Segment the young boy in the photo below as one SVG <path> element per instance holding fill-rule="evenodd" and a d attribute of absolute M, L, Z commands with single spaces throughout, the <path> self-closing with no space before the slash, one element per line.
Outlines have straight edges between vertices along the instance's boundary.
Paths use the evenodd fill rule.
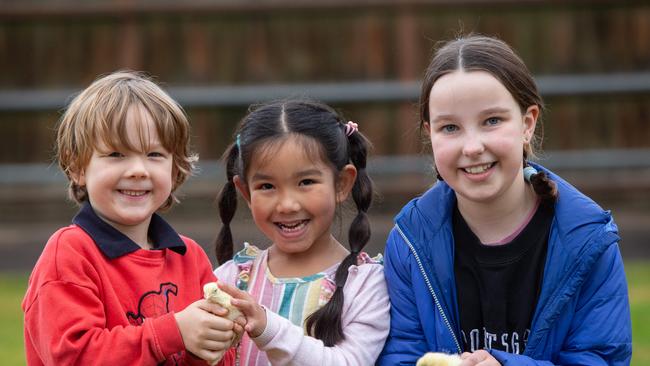
<path fill-rule="evenodd" d="M 30 277 L 27 292 L 23 301 L 25 345 L 28 365 L 108 364 L 113 365 L 196 364 L 204 365 L 229 346 L 234 331 L 243 332 L 242 327 L 223 317 L 227 311 L 202 299 L 202 285 L 216 280 L 205 252 L 193 241 L 176 233 L 156 212 L 170 207 L 175 199 L 173 193 L 190 174 L 196 157 L 189 152 L 189 124 L 181 107 L 155 84 L 141 74 L 130 72 L 116 72 L 97 80 L 73 100 L 60 121 L 57 137 L 57 157 L 61 168 L 69 179 L 69 195 L 82 207 L 69 226 L 60 229 L 51 236 Z M 220 365 L 234 365 L 234 350 L 229 349 Z"/>

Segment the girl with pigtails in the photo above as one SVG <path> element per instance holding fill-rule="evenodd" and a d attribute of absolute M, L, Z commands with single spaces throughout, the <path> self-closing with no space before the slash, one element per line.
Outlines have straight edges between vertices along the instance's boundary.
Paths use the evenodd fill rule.
<path fill-rule="evenodd" d="M 369 143 L 353 122 L 347 122 L 328 106 L 311 101 L 295 100 L 271 103 L 255 108 L 244 117 L 237 130 L 235 140 L 225 153 L 227 181 L 218 198 L 222 227 L 216 242 L 217 259 L 221 265 L 214 271 L 220 278 L 220 288 L 233 296 L 232 302 L 246 317 L 245 335 L 238 348 L 238 360 L 240 365 L 374 365 L 388 334 L 389 305 L 381 257 L 372 259 L 363 250 L 371 235 L 367 213 L 373 194 L 372 183 L 365 170 Z M 271 243 L 265 251 L 245 242 L 245 248 L 233 256 L 233 241 L 230 226 L 237 204 L 237 190 L 251 209 L 255 224 Z M 342 244 L 330 233 L 337 207 L 345 201 L 350 194 L 358 211 L 349 228 L 349 249 Z"/>
<path fill-rule="evenodd" d="M 631 357 L 631 326 L 626 280 L 618 244 L 620 239 L 612 215 L 551 171 L 530 161 L 541 138 L 541 126 L 537 122 L 544 106 L 532 76 L 522 61 L 508 45 L 496 38 L 472 35 L 447 42 L 437 50 L 424 76 L 420 100 L 420 123 L 430 142 L 438 181 L 424 194 L 408 203 L 396 217 L 385 251 L 385 273 L 391 304 L 391 330 L 377 364 L 382 365 L 412 365 L 427 352 L 459 353 L 461 366 L 533 365 L 628 365 Z"/>

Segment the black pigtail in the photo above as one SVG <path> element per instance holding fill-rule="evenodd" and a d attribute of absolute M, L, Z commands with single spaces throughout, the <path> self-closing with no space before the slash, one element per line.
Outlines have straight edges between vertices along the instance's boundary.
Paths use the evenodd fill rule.
<path fill-rule="evenodd" d="M 373 184 L 366 170 L 368 147 L 369 143 L 360 133 L 355 133 L 349 137 L 350 159 L 357 169 L 357 178 L 352 189 L 352 196 L 357 208 L 358 213 L 350 225 L 349 234 L 349 243 L 352 252 L 358 255 L 370 239 L 371 231 L 367 212 L 372 202 L 373 192 Z"/>
<path fill-rule="evenodd" d="M 549 178 L 545 171 L 539 171 L 528 164 L 528 151 L 524 150 L 523 159 L 524 177 L 526 181 L 530 183 L 534 191 L 542 200 L 554 202 L 557 200 L 558 193 L 556 183 Z"/>
<path fill-rule="evenodd" d="M 218 263 L 222 264 L 233 258 L 233 251 L 234 245 L 230 225 L 236 211 L 237 205 L 237 194 L 235 185 L 233 181 L 235 174 L 236 165 L 239 155 L 239 150 L 236 144 L 233 144 L 224 155 L 226 162 L 226 171 L 227 181 L 220 192 L 217 199 L 222 226 L 218 235 L 215 241 L 215 250 Z"/>
<path fill-rule="evenodd" d="M 350 226 L 349 235 L 350 254 L 342 261 L 337 270 L 335 276 L 336 289 L 328 303 L 308 317 L 306 321 L 306 328 L 309 334 L 323 341 L 326 346 L 330 347 L 345 339 L 342 326 L 342 315 L 344 300 L 343 288 L 347 280 L 349 266 L 357 264 L 357 257 L 370 238 L 371 232 L 367 212 L 371 204 L 373 193 L 373 187 L 372 182 L 366 171 L 366 162 L 369 143 L 360 133 L 356 132 L 348 137 L 348 152 L 350 160 L 357 169 L 357 177 L 352 189 L 352 196 L 358 211 Z"/>
<path fill-rule="evenodd" d="M 356 254 L 350 253 L 340 264 L 336 272 L 335 277 L 336 289 L 329 301 L 322 307 L 310 315 L 306 320 L 305 325 L 308 330 L 308 334 L 318 339 L 322 340 L 326 347 L 331 347 L 335 345 L 340 341 L 345 339 L 342 326 L 342 312 L 344 301 L 343 287 L 347 279 L 348 269 L 351 265 L 356 264 Z"/>
<path fill-rule="evenodd" d="M 557 195 L 558 195 L 556 183 L 549 178 L 545 172 L 542 171 L 535 174 L 530 177 L 530 182 L 533 188 L 536 193 L 540 198 L 544 200 L 548 200 L 553 202 L 557 200 Z"/>

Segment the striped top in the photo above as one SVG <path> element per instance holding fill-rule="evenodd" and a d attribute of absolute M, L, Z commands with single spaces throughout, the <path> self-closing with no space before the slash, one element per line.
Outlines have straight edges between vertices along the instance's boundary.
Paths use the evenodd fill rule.
<path fill-rule="evenodd" d="M 245 248 L 236 254 L 233 259 L 216 269 L 215 273 L 221 281 L 234 282 L 239 289 L 249 292 L 258 302 L 269 310 L 289 320 L 294 324 L 302 328 L 305 334 L 304 324 L 306 318 L 329 301 L 336 288 L 334 276 L 339 264 L 334 265 L 322 272 L 299 278 L 277 278 L 270 271 L 268 267 L 268 250 L 261 250 L 245 242 Z M 244 335 L 238 350 L 238 365 L 270 365 L 266 353 L 260 351 L 255 344 L 248 336 Z M 371 259 L 367 254 L 363 253 L 359 257 L 361 263 L 378 263 L 376 259 Z"/>

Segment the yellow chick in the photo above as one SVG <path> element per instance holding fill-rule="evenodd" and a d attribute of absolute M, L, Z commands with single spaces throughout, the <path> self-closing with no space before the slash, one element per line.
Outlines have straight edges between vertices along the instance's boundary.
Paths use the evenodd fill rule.
<path fill-rule="evenodd" d="M 457 366 L 461 364 L 461 358 L 457 355 L 453 355 L 442 353 L 428 352 L 420 358 L 417 362 L 416 366 Z"/>
<path fill-rule="evenodd" d="M 233 320 L 240 316 L 244 315 L 235 307 L 231 303 L 231 296 L 227 293 L 219 289 L 217 282 L 211 282 L 205 284 L 203 288 L 204 294 L 204 298 L 209 301 L 217 304 L 229 311 L 226 317 L 231 320 Z"/>
<path fill-rule="evenodd" d="M 219 289 L 219 288 L 216 282 L 205 283 L 203 288 L 204 294 L 204 298 L 210 302 L 215 303 L 228 310 L 227 318 L 232 320 L 244 315 L 239 310 L 231 304 L 231 296 L 227 293 Z M 208 364 L 212 366 L 216 365 L 221 359 L 225 353 L 224 349 L 214 360 L 208 360 Z M 237 344 L 240 339 L 235 334 L 231 344 Z"/>

